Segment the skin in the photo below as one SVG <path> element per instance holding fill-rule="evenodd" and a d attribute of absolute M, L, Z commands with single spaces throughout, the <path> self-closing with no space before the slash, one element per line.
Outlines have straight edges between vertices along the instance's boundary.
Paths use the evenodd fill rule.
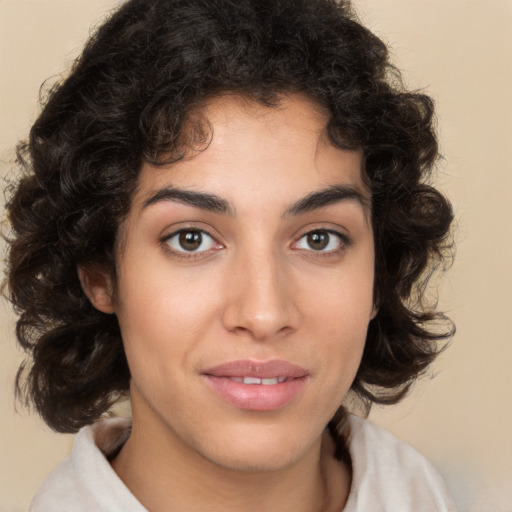
<path fill-rule="evenodd" d="M 214 130 L 210 146 L 178 163 L 160 169 L 143 165 L 130 212 L 121 229 L 115 287 L 107 274 L 79 270 L 84 289 L 97 309 L 117 315 L 131 372 L 132 434 L 112 466 L 137 498 L 151 512 L 193 511 L 341 511 L 350 489 L 350 469 L 334 459 L 332 442 L 324 429 L 349 390 L 361 359 L 368 325 L 373 316 L 374 246 L 369 207 L 370 195 L 362 180 L 362 154 L 336 148 L 325 137 L 326 115 L 315 103 L 299 95 L 283 97 L 279 107 L 266 107 L 231 95 L 210 100 L 203 112 Z M 226 401 L 205 383 L 204 369 L 242 358 L 256 361 L 285 360 L 309 371 L 301 391 L 283 406 L 271 411 L 246 410 Z M 227 204 L 226 211 L 213 211 L 165 195 L 169 188 L 214 195 Z M 305 197 L 329 187 L 343 187 L 353 194 L 305 210 L 297 207 Z M 203 242 L 198 250 L 183 250 L 180 234 L 202 231 Z M 329 242 L 327 246 L 311 244 L 311 232 Z"/>

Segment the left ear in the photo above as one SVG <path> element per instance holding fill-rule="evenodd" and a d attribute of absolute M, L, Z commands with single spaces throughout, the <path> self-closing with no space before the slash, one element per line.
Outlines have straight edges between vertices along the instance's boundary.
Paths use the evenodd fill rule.
<path fill-rule="evenodd" d="M 379 309 L 377 305 L 377 304 L 374 303 L 370 316 L 370 321 L 374 319 L 375 318 L 377 314 Z"/>
<path fill-rule="evenodd" d="M 93 268 L 79 266 L 77 270 L 79 279 L 83 290 L 93 306 L 100 311 L 109 314 L 114 313 L 113 288 L 112 276 L 107 271 Z"/>

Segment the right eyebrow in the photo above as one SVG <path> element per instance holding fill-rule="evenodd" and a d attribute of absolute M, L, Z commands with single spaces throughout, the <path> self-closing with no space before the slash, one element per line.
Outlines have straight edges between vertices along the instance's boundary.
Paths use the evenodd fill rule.
<path fill-rule="evenodd" d="M 361 206 L 366 216 L 371 209 L 371 200 L 355 187 L 348 185 L 334 185 L 314 192 L 299 200 L 287 209 L 284 215 L 285 217 L 297 215 L 325 207 L 331 204 L 348 201 L 352 201 Z"/>
<path fill-rule="evenodd" d="M 188 205 L 199 209 L 234 216 L 234 209 L 230 203 L 224 199 L 216 195 L 171 187 L 165 187 L 155 192 L 143 201 L 143 209 L 149 206 L 162 201 L 173 201 Z"/>

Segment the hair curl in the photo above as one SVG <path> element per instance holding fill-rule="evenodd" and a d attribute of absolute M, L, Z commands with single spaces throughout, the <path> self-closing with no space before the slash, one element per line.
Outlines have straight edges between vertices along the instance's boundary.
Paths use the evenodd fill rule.
<path fill-rule="evenodd" d="M 386 45 L 358 22 L 347 1 L 312 0 L 131 0 L 120 7 L 91 37 L 67 78 L 49 91 L 41 113 L 31 130 L 29 140 L 18 147 L 18 163 L 24 174 L 13 189 L 7 206 L 11 227 L 7 274 L 9 297 L 19 315 L 16 338 L 32 359 L 18 374 L 17 393 L 33 403 L 47 424 L 57 431 L 72 432 L 95 420 L 128 390 L 130 376 L 116 317 L 95 310 L 81 289 L 76 266 L 108 268 L 115 276 L 114 252 L 119 225 L 127 214 L 142 162 L 158 164 L 182 158 L 187 147 L 202 137 L 200 128 L 189 137 L 184 129 L 191 111 L 216 95 L 230 91 L 269 105 L 277 105 L 280 95 L 294 92 L 307 95 L 330 112 L 328 132 L 332 142 L 340 147 L 362 149 L 367 181 L 372 193 L 372 211 L 376 253 L 375 297 L 379 312 L 370 325 L 362 361 L 352 389 L 367 402 L 392 403 L 399 400 L 440 351 L 438 342 L 451 336 L 451 324 L 442 332 L 436 327 L 445 317 L 423 301 L 425 283 L 435 265 L 442 262 L 453 213 L 448 202 L 428 181 L 439 154 L 433 127 L 433 104 L 430 97 L 404 89 L 398 71 L 389 63 Z"/>

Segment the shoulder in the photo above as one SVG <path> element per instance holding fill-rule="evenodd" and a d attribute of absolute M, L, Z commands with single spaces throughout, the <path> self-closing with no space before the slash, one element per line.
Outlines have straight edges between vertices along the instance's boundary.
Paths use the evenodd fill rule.
<path fill-rule="evenodd" d="M 370 510 L 374 512 L 382 511 L 405 512 L 455 512 L 456 508 L 439 473 L 429 461 L 412 447 L 397 438 L 387 431 L 367 420 L 363 420 L 354 416 L 350 416 L 350 428 L 349 449 L 352 459 L 353 477 L 351 490 L 345 512 Z"/>
<path fill-rule="evenodd" d="M 97 512 L 147 512 L 129 491 L 111 467 L 107 457 L 123 444 L 129 435 L 130 423 L 124 419 L 103 419 L 92 426 L 83 427 L 76 437 L 70 457 L 61 462 L 45 480 L 32 501 L 30 512 L 89 512 L 93 510 Z"/>

